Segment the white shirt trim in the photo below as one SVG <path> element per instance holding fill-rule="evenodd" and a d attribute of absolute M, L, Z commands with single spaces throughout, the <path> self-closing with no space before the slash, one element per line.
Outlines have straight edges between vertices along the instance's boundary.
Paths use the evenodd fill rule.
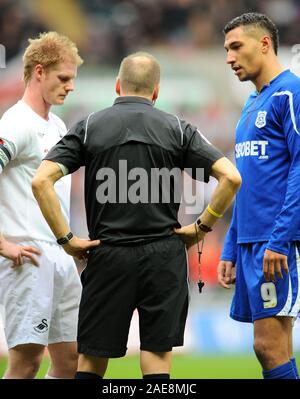
<path fill-rule="evenodd" d="M 293 125 L 294 129 L 298 135 L 300 135 L 299 131 L 297 129 L 295 115 L 293 101 L 293 93 L 289 91 L 282 91 L 280 92 L 276 92 L 272 95 L 274 96 L 278 96 L 287 95 L 289 98 L 289 103 L 291 118 Z"/>
<path fill-rule="evenodd" d="M 295 316 L 295 318 L 300 310 L 300 255 L 297 246 L 296 247 L 296 264 L 297 268 L 298 284 L 298 290 L 296 299 L 294 304 L 290 312 L 292 316 Z"/>
<path fill-rule="evenodd" d="M 183 141 L 184 135 L 181 125 L 180 121 L 177 115 L 175 115 L 176 119 L 177 119 L 181 134 L 181 146 L 183 146 Z"/>
<path fill-rule="evenodd" d="M 64 165 L 60 163 L 56 162 L 56 163 L 59 167 L 64 176 L 69 174 L 69 169 Z"/>
<path fill-rule="evenodd" d="M 197 128 L 197 131 L 205 142 L 210 145 L 212 145 L 210 141 L 203 135 L 201 131 Z"/>
<path fill-rule="evenodd" d="M 88 115 L 85 127 L 85 131 L 84 142 L 85 144 L 87 137 L 88 123 L 90 118 L 94 113 L 93 111 L 92 113 Z"/>

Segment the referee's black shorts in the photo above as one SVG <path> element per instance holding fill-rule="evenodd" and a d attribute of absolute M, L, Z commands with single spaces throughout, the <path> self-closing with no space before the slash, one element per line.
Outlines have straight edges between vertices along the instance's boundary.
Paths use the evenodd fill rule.
<path fill-rule="evenodd" d="M 121 357 L 126 354 L 129 328 L 133 312 L 137 308 L 139 315 L 140 339 L 140 349 L 153 352 L 162 352 L 171 351 L 174 346 L 182 346 L 188 305 L 187 257 L 184 244 L 178 236 L 174 235 L 164 239 L 143 245 L 135 246 L 113 246 L 104 243 L 90 252 L 88 264 L 81 276 L 83 288 L 79 314 L 78 335 L 78 352 L 88 355 L 108 358 Z"/>

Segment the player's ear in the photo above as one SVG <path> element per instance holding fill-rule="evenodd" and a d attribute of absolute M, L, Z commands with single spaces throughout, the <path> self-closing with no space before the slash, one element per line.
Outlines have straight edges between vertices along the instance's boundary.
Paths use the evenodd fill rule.
<path fill-rule="evenodd" d="M 152 99 L 153 102 L 156 101 L 157 97 L 158 98 L 160 86 L 159 84 L 156 84 L 153 92 Z"/>
<path fill-rule="evenodd" d="M 120 84 L 120 80 L 118 77 L 116 80 L 116 85 L 115 89 L 117 94 L 120 95 L 121 90 L 119 89 L 121 89 Z"/>
<path fill-rule="evenodd" d="M 42 65 L 40 64 L 36 64 L 38 65 L 35 65 L 33 72 L 34 75 L 37 80 L 40 81 L 43 73 L 44 71 L 44 69 Z"/>
<path fill-rule="evenodd" d="M 271 47 L 272 49 L 272 44 L 271 39 L 270 37 L 266 35 L 261 38 L 261 43 L 262 53 L 265 54 L 270 50 Z"/>

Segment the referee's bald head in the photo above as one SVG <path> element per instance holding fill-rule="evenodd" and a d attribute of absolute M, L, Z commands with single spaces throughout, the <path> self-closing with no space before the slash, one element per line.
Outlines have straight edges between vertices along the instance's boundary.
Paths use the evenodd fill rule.
<path fill-rule="evenodd" d="M 140 95 L 151 96 L 159 84 L 160 78 L 160 67 L 158 62 L 151 54 L 144 52 L 137 52 L 126 57 L 122 60 L 119 71 L 118 77 L 123 95 Z"/>

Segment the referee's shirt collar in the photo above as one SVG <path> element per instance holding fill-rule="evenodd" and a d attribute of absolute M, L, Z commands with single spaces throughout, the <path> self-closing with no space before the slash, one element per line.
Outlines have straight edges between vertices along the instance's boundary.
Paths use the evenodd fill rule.
<path fill-rule="evenodd" d="M 153 102 L 148 99 L 144 97 L 136 96 L 120 96 L 116 98 L 114 102 L 114 105 L 124 103 L 139 103 L 148 105 L 153 106 Z"/>

